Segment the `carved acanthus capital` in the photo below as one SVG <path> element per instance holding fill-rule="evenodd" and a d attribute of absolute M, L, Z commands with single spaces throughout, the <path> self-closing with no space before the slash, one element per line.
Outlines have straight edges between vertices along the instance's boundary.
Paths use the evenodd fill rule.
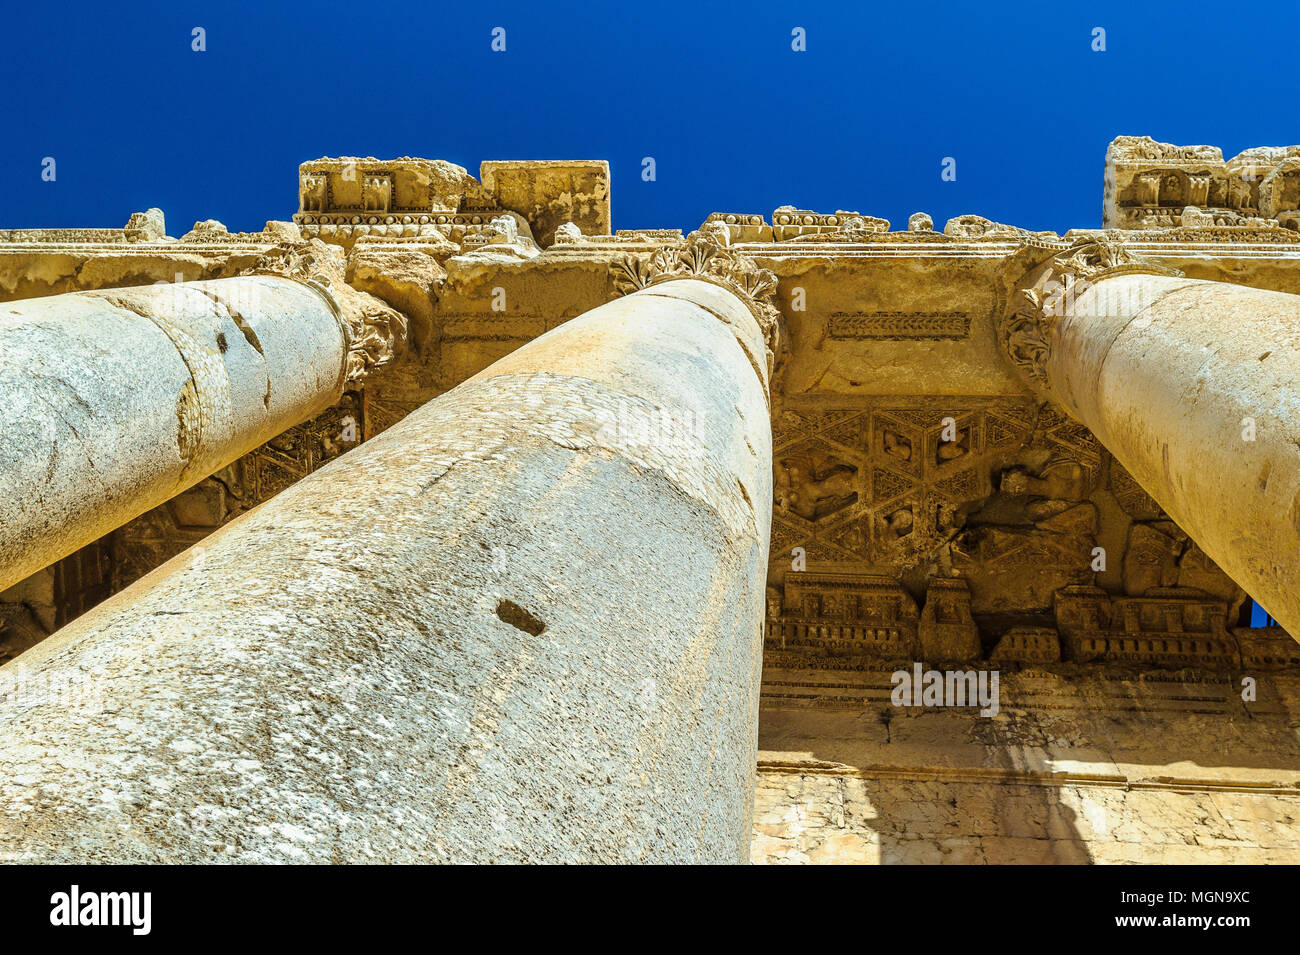
<path fill-rule="evenodd" d="M 1000 319 L 998 331 L 1000 342 L 1007 357 L 1031 382 L 1045 386 L 1047 382 L 1046 363 L 1050 348 L 1051 330 L 1056 317 L 1048 314 L 1042 308 L 1042 296 L 1036 289 L 1022 288 L 1018 292 L 1014 310 Z"/>
<path fill-rule="evenodd" d="M 349 382 L 357 382 L 394 361 L 404 351 L 408 332 L 407 317 L 374 296 L 351 287 L 346 280 L 346 260 L 341 249 L 312 238 L 306 242 L 281 244 L 263 254 L 255 266 L 244 273 L 275 275 L 304 283 L 319 291 L 333 307 L 348 337 L 345 379 Z"/>
<path fill-rule="evenodd" d="M 685 248 L 660 248 L 648 258 L 625 257 L 617 264 L 613 280 L 619 294 L 627 294 L 659 283 L 686 278 L 703 280 L 727 289 L 741 299 L 752 313 L 762 332 L 771 353 L 776 354 L 779 341 L 780 314 L 775 304 L 777 280 L 773 271 L 759 267 L 748 257 L 731 249 L 725 227 L 717 228 L 718 223 L 706 223 L 704 227 L 687 235 Z"/>
<path fill-rule="evenodd" d="M 1118 231 L 1106 231 L 1073 245 L 1052 259 L 1051 266 L 1053 272 L 1060 276 L 1072 277 L 1073 282 L 1085 278 L 1094 283 L 1103 278 L 1119 274 L 1140 273 L 1180 277 L 1182 272 L 1162 266 L 1131 251 Z"/>
<path fill-rule="evenodd" d="M 1074 244 L 1027 241 L 1003 266 L 1004 305 L 997 327 L 999 342 L 1006 355 L 1034 388 L 1045 389 L 1049 386 L 1047 367 L 1056 325 L 1062 318 L 1074 315 L 1083 294 L 1104 279 L 1123 274 L 1140 273 L 1179 277 L 1183 273 L 1160 265 L 1133 253 L 1116 233 L 1104 231 Z"/>

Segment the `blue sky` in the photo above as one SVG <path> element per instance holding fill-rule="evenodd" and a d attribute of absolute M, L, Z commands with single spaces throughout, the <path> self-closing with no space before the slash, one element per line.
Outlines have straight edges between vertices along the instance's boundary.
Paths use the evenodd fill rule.
<path fill-rule="evenodd" d="M 1205 3 L 799 3 L 330 2 L 264 3 L 28 3 L 8 8 L 0 52 L 7 111 L 0 147 L 0 227 L 121 226 L 131 211 L 160 205 L 175 236 L 209 216 L 243 230 L 296 212 L 296 166 L 305 159 L 343 154 L 445 158 L 476 170 L 488 158 L 607 158 L 612 166 L 615 228 L 696 227 L 710 211 L 769 212 L 778 205 L 885 216 L 898 228 L 918 209 L 937 221 L 968 212 L 1038 230 L 1100 225 L 1103 150 L 1116 134 L 1147 134 L 1170 142 L 1219 144 L 1228 156 L 1248 146 L 1300 143 L 1300 73 L 1288 64 L 1300 20 L 1300 5 L 1278 3 L 1274 10 Z M 791 29 L 806 29 L 807 51 L 791 51 Z M 491 51 L 491 30 L 506 28 L 506 52 Z M 206 29 L 207 51 L 190 50 L 194 26 Z M 644 156 L 656 158 L 657 181 L 640 179 Z M 944 156 L 956 159 L 956 182 L 940 179 Z M 56 159 L 57 181 L 41 182 L 41 162 Z M 1092 29 L 1106 29 L 1106 52 L 1092 52 Z"/>

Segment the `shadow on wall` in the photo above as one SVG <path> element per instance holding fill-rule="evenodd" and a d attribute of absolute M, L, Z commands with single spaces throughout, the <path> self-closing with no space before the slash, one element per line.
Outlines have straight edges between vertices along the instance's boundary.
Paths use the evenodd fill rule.
<path fill-rule="evenodd" d="M 1242 698 L 1241 673 L 1060 666 L 1003 672 L 1000 713 L 989 719 L 956 707 L 892 707 L 888 673 L 767 669 L 759 730 L 759 781 L 756 793 L 753 857 L 755 862 L 964 863 L 1072 864 L 1167 861 L 1212 863 L 1300 861 L 1300 743 L 1293 728 L 1300 709 L 1300 677 L 1293 673 L 1257 673 L 1255 699 Z"/>
<path fill-rule="evenodd" d="M 992 863 L 1087 864 L 1094 861 L 1078 817 L 1082 801 L 1055 780 L 1044 737 L 1018 719 L 986 719 L 965 711 L 894 707 L 886 701 L 873 700 L 855 714 L 842 709 L 765 707 L 760 714 L 759 782 L 756 790 L 754 862 L 906 864 L 975 864 Z M 771 692 L 780 683 L 770 674 L 764 691 Z"/>

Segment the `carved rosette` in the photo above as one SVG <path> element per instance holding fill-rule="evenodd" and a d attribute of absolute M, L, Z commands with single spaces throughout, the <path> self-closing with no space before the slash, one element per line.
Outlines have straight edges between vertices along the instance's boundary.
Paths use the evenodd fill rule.
<path fill-rule="evenodd" d="M 254 267 L 241 273 L 274 275 L 304 283 L 319 291 L 332 306 L 348 338 L 345 379 L 349 383 L 356 383 L 393 362 L 404 350 L 408 333 L 408 320 L 404 315 L 374 296 L 351 287 L 346 280 L 346 261 L 340 249 L 317 239 L 299 243 L 284 243 L 263 254 Z"/>
<path fill-rule="evenodd" d="M 1047 369 L 1056 323 L 1072 313 L 1079 296 L 1103 279 L 1123 274 L 1140 273 L 1179 277 L 1184 273 L 1161 266 L 1130 251 L 1119 236 L 1112 232 L 1104 232 L 1073 245 L 1027 242 L 1004 265 L 1004 281 L 1010 280 L 1010 299 L 998 322 L 997 333 L 1002 350 L 1035 390 L 1047 390 L 1050 386 Z"/>
<path fill-rule="evenodd" d="M 720 223 L 707 223 L 705 227 L 688 235 L 685 248 L 661 248 L 648 258 L 625 257 L 616 265 L 613 280 L 618 294 L 627 294 L 659 283 L 681 279 L 698 279 L 726 288 L 746 304 L 761 329 L 769 351 L 769 362 L 777 350 L 780 339 L 780 313 L 775 305 L 776 277 L 772 271 L 759 267 L 747 257 L 729 248 L 726 228 L 709 228 Z"/>

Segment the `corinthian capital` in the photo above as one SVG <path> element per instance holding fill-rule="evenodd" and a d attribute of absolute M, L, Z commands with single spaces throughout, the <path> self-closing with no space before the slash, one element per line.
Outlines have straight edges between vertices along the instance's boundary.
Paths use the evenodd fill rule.
<path fill-rule="evenodd" d="M 1045 390 L 1049 384 L 1047 370 L 1056 325 L 1064 318 L 1078 314 L 1079 302 L 1085 293 L 1105 279 L 1118 275 L 1140 273 L 1180 277 L 1182 272 L 1161 266 L 1132 252 L 1114 232 L 1104 232 L 1072 244 L 1028 240 L 1004 264 L 1002 272 L 1004 303 L 997 325 L 999 343 L 1007 357 L 1035 390 Z"/>
<path fill-rule="evenodd" d="M 394 361 L 404 351 L 408 330 L 408 320 L 404 315 L 374 296 L 351 287 L 346 280 L 346 260 L 341 250 L 318 239 L 312 239 L 305 242 L 282 244 L 261 255 L 254 267 L 242 274 L 268 274 L 303 282 L 320 292 L 333 307 L 347 336 L 346 378 L 347 382 L 357 382 Z"/>
<path fill-rule="evenodd" d="M 729 248 L 726 228 L 709 228 L 717 222 L 689 234 L 684 248 L 662 248 L 648 258 L 624 257 L 615 267 L 614 284 L 620 294 L 625 294 L 663 282 L 686 278 L 702 280 L 728 289 L 745 303 L 760 327 L 770 351 L 775 354 L 779 340 L 779 312 L 774 303 L 778 280 L 773 272 L 758 266 L 748 257 Z"/>

